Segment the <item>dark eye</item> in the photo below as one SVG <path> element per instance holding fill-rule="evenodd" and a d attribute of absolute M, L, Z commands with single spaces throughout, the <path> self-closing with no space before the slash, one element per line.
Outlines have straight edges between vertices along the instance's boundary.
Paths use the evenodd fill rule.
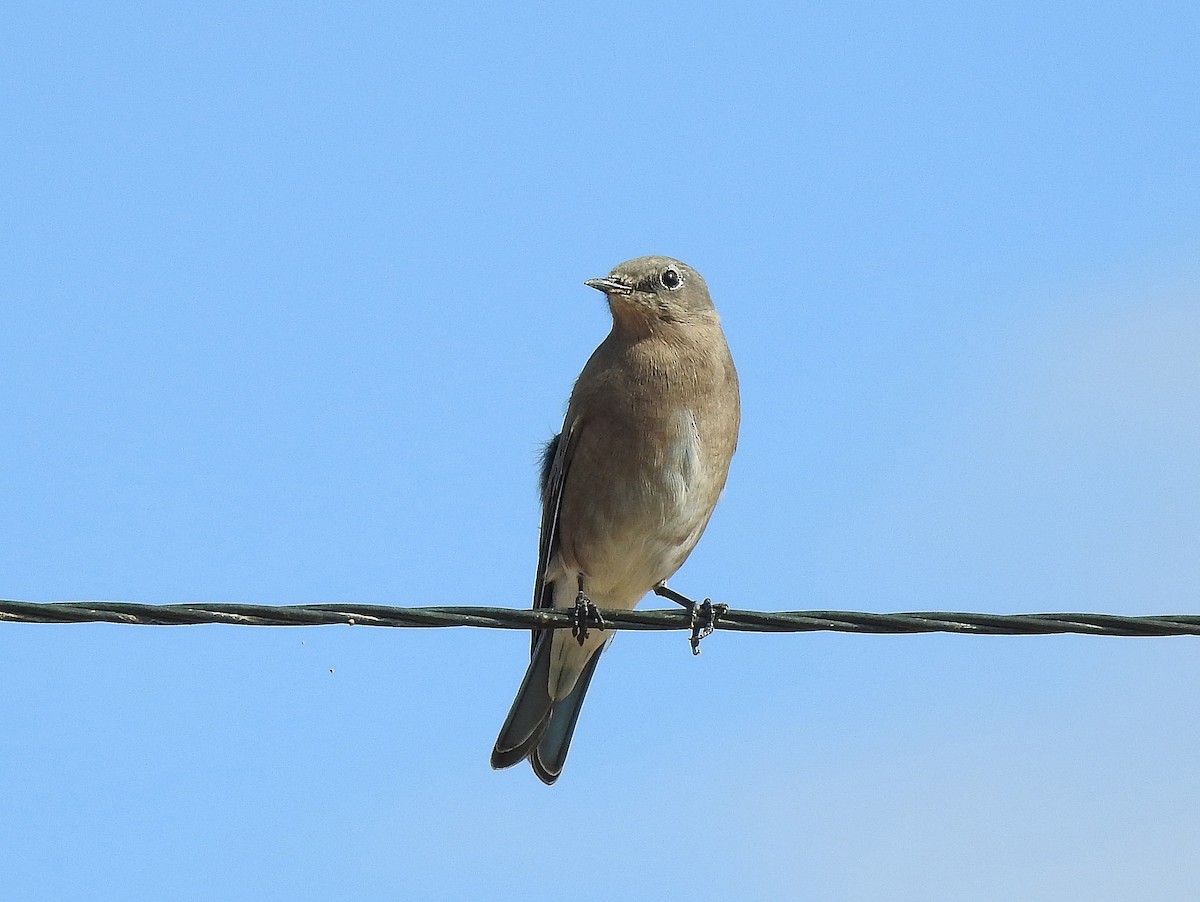
<path fill-rule="evenodd" d="M 661 274 L 661 281 L 664 287 L 670 290 L 674 290 L 680 286 L 682 282 L 680 274 L 674 268 L 668 268 Z"/>

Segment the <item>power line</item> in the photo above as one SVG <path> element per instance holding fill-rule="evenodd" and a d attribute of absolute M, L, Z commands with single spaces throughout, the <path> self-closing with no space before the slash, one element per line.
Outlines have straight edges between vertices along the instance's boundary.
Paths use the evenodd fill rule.
<path fill-rule="evenodd" d="M 309 626 L 339 624 L 385 627 L 470 627 L 500 629 L 571 628 L 575 622 L 569 611 L 463 606 L 403 607 L 345 603 L 276 606 L 253 604 L 174 604 L 156 605 L 120 602 L 28 602 L 0 599 L 0 622 L 55 624 L 93 622 L 144 625 L 222 624 L 252 626 Z M 1127 616 L 1101 613 L 1060 613 L 1004 614 L 937 612 L 878 613 L 842 611 L 803 611 L 763 612 L 732 609 L 720 612 L 714 627 L 720 630 L 787 633 L 824 631 L 879 634 L 951 633 L 982 635 L 1036 635 L 1073 634 L 1107 636 L 1167 636 L 1200 635 L 1200 615 Z M 686 610 L 603 611 L 604 629 L 637 630 L 695 630 L 695 622 Z"/>

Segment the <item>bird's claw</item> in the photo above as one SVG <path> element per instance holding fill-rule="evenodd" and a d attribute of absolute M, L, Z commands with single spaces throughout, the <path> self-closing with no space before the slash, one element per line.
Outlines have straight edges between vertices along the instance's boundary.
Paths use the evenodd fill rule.
<path fill-rule="evenodd" d="M 728 605 L 724 603 L 713 603 L 710 598 L 706 598 L 699 604 L 692 602 L 689 608 L 691 631 L 689 641 L 693 655 L 699 655 L 701 651 L 700 646 L 701 640 L 713 633 L 718 619 L 729 611 Z"/>
<path fill-rule="evenodd" d="M 606 625 L 597 607 L 581 589 L 577 595 L 572 615 L 572 623 L 571 634 L 578 642 L 580 646 L 584 644 L 589 634 L 589 626 L 593 626 L 603 632 Z"/>
<path fill-rule="evenodd" d="M 714 631 L 719 618 L 728 612 L 729 606 L 723 603 L 713 603 L 709 597 L 698 603 L 662 584 L 654 588 L 655 594 L 668 599 L 686 608 L 689 612 L 691 632 L 689 642 L 693 655 L 700 655 L 700 641 Z"/>

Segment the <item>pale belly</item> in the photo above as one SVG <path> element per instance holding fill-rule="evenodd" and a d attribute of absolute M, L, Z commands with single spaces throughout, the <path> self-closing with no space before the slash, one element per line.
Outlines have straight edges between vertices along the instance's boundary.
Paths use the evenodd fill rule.
<path fill-rule="evenodd" d="M 582 449 L 593 458 L 574 461 L 559 521 L 560 553 L 547 576 L 552 579 L 584 575 L 586 593 L 601 607 L 631 607 L 656 585 L 670 577 L 690 554 L 710 517 L 720 486 L 714 483 L 718 477 L 704 464 L 704 451 L 690 411 L 679 411 L 671 419 L 666 441 L 654 448 L 638 447 L 636 436 L 607 448 L 594 447 Z M 605 479 L 586 481 L 581 475 L 593 471 L 602 454 L 606 465 L 602 469 Z"/>

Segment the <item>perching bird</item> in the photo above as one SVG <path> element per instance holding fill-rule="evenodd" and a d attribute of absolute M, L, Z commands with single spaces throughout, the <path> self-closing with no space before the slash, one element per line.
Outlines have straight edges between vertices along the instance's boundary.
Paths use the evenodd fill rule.
<path fill-rule="evenodd" d="M 648 256 L 621 263 L 606 277 L 584 283 L 606 294 L 613 318 L 613 329 L 590 357 L 574 386 L 562 430 L 545 448 L 541 473 L 542 519 L 533 606 L 593 611 L 597 608 L 630 609 L 678 570 L 700 539 L 724 485 L 738 435 L 740 408 L 737 374 L 705 282 L 694 269 L 670 257 Z M 561 773 L 586 690 L 612 632 L 585 627 L 577 634 L 564 630 L 534 630 L 530 664 L 492 752 L 491 766 L 504 769 L 528 757 L 537 777 L 552 785 Z"/>

